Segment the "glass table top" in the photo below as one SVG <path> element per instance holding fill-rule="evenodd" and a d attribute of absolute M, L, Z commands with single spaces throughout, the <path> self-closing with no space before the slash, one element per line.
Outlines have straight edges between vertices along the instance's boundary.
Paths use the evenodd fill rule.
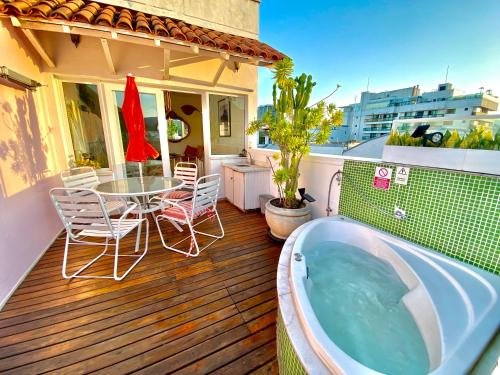
<path fill-rule="evenodd" d="M 127 195 L 125 196 L 156 194 L 180 188 L 184 185 L 183 181 L 179 179 L 169 177 L 149 176 L 141 177 L 132 177 L 114 180 L 102 183 L 93 188 L 100 193 L 112 195 Z"/>

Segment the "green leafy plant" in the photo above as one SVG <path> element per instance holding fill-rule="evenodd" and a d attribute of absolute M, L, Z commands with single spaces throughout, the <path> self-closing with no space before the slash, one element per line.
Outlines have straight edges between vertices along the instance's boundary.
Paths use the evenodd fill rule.
<path fill-rule="evenodd" d="M 500 150 L 500 131 L 497 132 L 494 138 L 492 128 L 487 125 L 477 125 L 462 137 L 458 131 L 454 129 L 451 133 L 448 129 L 444 134 L 442 143 L 438 146 L 429 142 L 425 143 L 427 147 L 456 148 L 467 149 Z M 392 130 L 389 135 L 386 145 L 403 146 L 424 146 L 423 137 L 416 138 L 412 138 L 409 132 L 401 133 L 395 130 Z"/>
<path fill-rule="evenodd" d="M 342 122 L 342 112 L 333 104 L 326 104 L 323 100 L 309 107 L 309 102 L 313 88 L 316 84 L 312 79 L 311 75 L 302 74 L 296 78 L 292 78 L 294 65 L 291 59 L 286 58 L 276 63 L 273 72 L 274 76 L 273 95 L 273 109 L 269 111 L 259 120 L 253 121 L 246 133 L 252 134 L 257 132 L 261 129 L 268 129 L 271 141 L 278 146 L 280 151 L 275 157 L 279 162 L 279 168 L 274 171 L 274 181 L 279 187 L 281 206 L 285 208 L 299 208 L 299 200 L 295 197 L 298 189 L 299 167 L 303 156 L 309 153 L 311 144 L 325 144 L 328 140 L 332 126 L 340 126 Z"/>
<path fill-rule="evenodd" d="M 168 138 L 171 139 L 175 139 L 175 138 L 178 133 L 178 127 L 176 123 L 172 119 L 168 118 L 170 119 L 167 119 L 167 130 Z"/>
<path fill-rule="evenodd" d="M 76 167 L 82 167 L 86 166 L 91 167 L 95 169 L 100 169 L 101 165 L 98 161 L 94 160 L 93 159 L 90 155 L 86 153 L 82 153 L 81 158 L 75 160 L 75 163 L 74 163 Z"/>

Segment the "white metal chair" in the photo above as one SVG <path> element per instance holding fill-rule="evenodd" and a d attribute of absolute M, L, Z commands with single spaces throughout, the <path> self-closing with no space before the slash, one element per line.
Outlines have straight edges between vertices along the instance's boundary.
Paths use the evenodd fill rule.
<path fill-rule="evenodd" d="M 216 174 L 212 174 L 198 179 L 194 187 L 193 199 L 189 201 L 175 201 L 167 199 L 163 199 L 163 203 L 166 207 L 155 219 L 163 246 L 168 249 L 193 257 L 198 256 L 201 251 L 205 249 L 219 239 L 224 238 L 224 230 L 218 213 L 216 208 L 218 194 L 220 183 L 220 175 Z M 170 246 L 166 244 L 160 225 L 161 221 L 166 221 L 189 226 L 190 235 Z M 220 236 L 193 229 L 200 224 L 211 219 L 216 219 L 221 232 Z M 215 238 L 200 249 L 198 243 L 196 234 Z M 191 239 L 189 251 L 185 251 L 175 247 L 188 239 Z M 206 215 L 206 218 L 196 223 L 194 221 Z"/>
<path fill-rule="evenodd" d="M 78 167 L 70 169 L 61 172 L 61 179 L 65 188 L 78 189 L 92 189 L 100 183 L 99 179 L 94 168 L 90 167 Z M 127 206 L 123 200 L 108 200 L 104 202 L 106 208 L 109 213 L 118 213 Z M 76 191 L 70 192 L 68 191 L 69 194 L 74 194 L 87 195 L 87 190 L 81 190 L 77 193 Z"/>
<path fill-rule="evenodd" d="M 91 167 L 78 167 L 76 168 L 72 168 L 61 172 L 61 179 L 63 183 L 65 188 L 79 188 L 90 189 L 99 184 L 99 180 L 97 175 L 95 169 Z"/>
<path fill-rule="evenodd" d="M 49 191 L 57 212 L 63 223 L 66 230 L 66 239 L 62 271 L 63 278 L 113 278 L 118 281 L 123 279 L 147 253 L 149 234 L 149 221 L 139 213 L 137 219 L 127 219 L 127 215 L 137 207 L 136 203 L 128 202 L 126 210 L 119 219 L 111 219 L 101 196 L 91 189 L 69 188 L 54 188 Z M 69 244 L 74 245 L 95 245 L 104 246 L 103 252 L 71 275 L 67 275 L 67 265 Z M 114 256 L 114 267 L 113 276 L 87 275 L 78 275 L 103 256 Z M 119 254 L 119 241 L 135 229 L 137 229 L 137 234 L 134 254 L 129 255 Z M 136 257 L 137 259 L 120 277 L 118 274 L 118 262 L 120 257 Z M 138 254 L 141 235 L 142 223 L 146 223 L 145 246 L 142 254 Z M 106 254 L 111 240 L 115 240 L 115 249 L 114 254 Z M 103 238 L 105 242 L 96 242 L 87 240 L 88 237 Z"/>
<path fill-rule="evenodd" d="M 182 189 L 172 191 L 167 193 L 162 197 L 170 200 L 182 200 L 191 199 L 193 196 L 193 191 L 197 180 L 198 174 L 198 169 L 196 163 L 186 162 L 179 162 L 175 165 L 174 172 L 174 177 L 183 180 L 185 185 Z"/>

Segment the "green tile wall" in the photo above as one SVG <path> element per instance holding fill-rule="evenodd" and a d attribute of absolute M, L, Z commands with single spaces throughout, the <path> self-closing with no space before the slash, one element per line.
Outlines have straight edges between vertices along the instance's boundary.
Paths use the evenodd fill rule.
<path fill-rule="evenodd" d="M 282 375 L 307 375 L 307 373 L 303 367 L 295 351 L 289 338 L 280 313 L 278 311 L 277 328 L 277 354 L 279 369 L 279 373 Z"/>
<path fill-rule="evenodd" d="M 366 223 L 403 238 L 443 253 L 449 256 L 497 274 L 500 272 L 500 178 L 443 170 L 419 168 L 412 167 L 407 186 L 400 186 L 395 184 L 396 165 L 390 164 L 346 160 L 344 166 L 345 179 L 342 181 L 339 212 L 343 215 Z M 384 166 L 393 168 L 391 187 L 388 191 L 381 190 L 371 187 L 376 166 Z M 373 204 L 388 212 L 394 212 L 395 203 L 406 211 L 407 219 L 403 221 L 384 214 L 370 204 Z M 361 197 L 360 192 L 370 203 Z"/>

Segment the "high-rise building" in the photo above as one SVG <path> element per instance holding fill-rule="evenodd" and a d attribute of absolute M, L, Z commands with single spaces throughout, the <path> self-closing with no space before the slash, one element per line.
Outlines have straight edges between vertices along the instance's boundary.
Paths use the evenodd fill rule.
<path fill-rule="evenodd" d="M 273 105 L 269 104 L 265 104 L 267 105 L 259 105 L 257 108 L 257 118 L 258 120 L 262 119 L 262 118 L 266 112 L 271 111 L 274 115 L 275 111 Z M 261 145 L 266 145 L 271 143 L 268 130 L 260 129 L 258 135 L 258 144 Z"/>
<path fill-rule="evenodd" d="M 437 91 L 425 92 L 421 93 L 418 85 L 406 88 L 376 93 L 368 92 L 362 92 L 360 102 L 342 107 L 344 114 L 343 125 L 350 128 L 350 140 L 364 141 L 385 135 L 390 132 L 393 120 L 398 119 L 423 118 L 457 116 L 483 115 L 497 110 L 499 101 L 498 97 L 493 95 L 490 90 L 473 94 L 466 95 L 453 87 L 451 83 L 439 84 Z"/>
<path fill-rule="evenodd" d="M 271 104 L 268 104 L 264 105 L 259 105 L 257 108 L 257 119 L 260 120 L 266 112 L 270 111 L 274 112 L 274 108 Z"/>

